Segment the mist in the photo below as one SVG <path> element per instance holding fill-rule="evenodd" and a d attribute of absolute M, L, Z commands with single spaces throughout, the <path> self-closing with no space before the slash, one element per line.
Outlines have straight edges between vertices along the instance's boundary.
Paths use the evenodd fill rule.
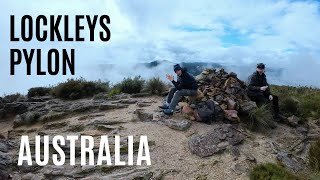
<path fill-rule="evenodd" d="M 139 75 L 143 78 L 160 77 L 164 82 L 166 73 L 174 74 L 172 66 L 177 63 L 186 62 L 205 62 L 221 64 L 226 70 L 236 72 L 239 78 L 245 81 L 249 75 L 255 71 L 256 64 L 262 62 L 266 64 L 266 73 L 269 84 L 274 84 L 296 86 L 310 86 L 320 88 L 320 41 L 317 40 L 320 33 L 320 3 L 316 1 L 255 1 L 253 4 L 227 0 L 222 2 L 200 1 L 189 3 L 180 0 L 172 2 L 168 0 L 158 1 L 117 1 L 99 0 L 94 3 L 90 2 L 72 0 L 68 1 L 58 0 L 53 3 L 49 1 L 42 1 L 36 0 L 32 3 L 21 0 L 3 2 L 0 14 L 0 69 L 0 95 L 15 93 L 26 94 L 28 89 L 34 87 L 55 85 L 70 78 L 78 78 L 82 77 L 88 80 L 95 80 L 110 81 L 113 85 L 127 77 L 131 77 Z M 82 15 L 105 14 L 110 16 L 111 22 L 110 26 L 111 36 L 110 42 L 104 43 L 98 41 L 90 42 L 39 42 L 35 41 L 27 42 L 10 42 L 10 17 L 13 13 L 17 19 L 29 13 L 33 17 L 40 15 L 64 14 L 69 15 L 70 29 L 74 29 L 74 15 Z M 32 64 L 32 75 L 26 76 L 26 66 L 24 61 L 16 67 L 16 72 L 15 76 L 10 76 L 10 58 L 9 53 L 11 48 L 40 48 L 45 52 L 52 48 L 61 49 L 75 49 L 75 75 L 37 76 L 35 72 L 36 64 Z M 140 64 L 158 60 L 165 62 L 154 68 L 148 68 Z M 48 64 L 44 53 L 40 65 L 46 70 Z M 82 36 L 89 37 L 89 32 L 86 27 L 82 32 Z M 20 33 L 18 28 L 15 33 L 18 38 Z M 16 27 L 20 27 L 19 21 L 15 21 Z M 63 25 L 59 28 L 63 31 Z M 213 6 L 216 11 L 212 11 Z M 61 24 L 65 24 L 62 19 Z M 73 36 L 74 32 L 69 32 Z"/>

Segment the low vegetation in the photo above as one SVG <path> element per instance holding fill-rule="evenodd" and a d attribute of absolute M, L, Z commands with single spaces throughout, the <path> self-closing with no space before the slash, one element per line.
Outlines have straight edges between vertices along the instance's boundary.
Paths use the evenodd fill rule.
<path fill-rule="evenodd" d="M 87 81 L 82 78 L 78 79 L 69 79 L 65 82 L 61 83 L 56 86 L 52 88 L 51 93 L 54 97 L 56 97 L 64 99 L 68 99 L 72 100 L 77 99 L 89 97 L 91 97 L 96 94 L 106 92 L 108 92 L 110 88 L 109 86 L 109 82 L 93 81 Z"/>
<path fill-rule="evenodd" d="M 24 96 L 19 93 L 14 93 L 16 94 L 6 95 L 4 96 L 3 99 L 5 102 L 11 103 L 18 100 L 21 96 L 22 97 Z"/>
<path fill-rule="evenodd" d="M 276 164 L 271 163 L 267 163 L 265 164 L 261 164 L 254 167 L 251 171 L 249 176 L 251 180 L 300 180 L 301 178 L 295 175 L 281 166 Z"/>
<path fill-rule="evenodd" d="M 151 79 L 149 79 L 146 83 L 146 91 L 150 92 L 152 94 L 159 95 L 164 92 L 164 91 L 168 89 L 167 85 L 162 81 L 161 81 L 159 77 L 155 77 Z"/>
<path fill-rule="evenodd" d="M 263 105 L 253 110 L 249 113 L 249 117 L 248 122 L 249 129 L 257 131 L 265 131 L 273 127 L 274 126 L 274 122 L 273 113 L 272 114 L 270 105 Z"/>
<path fill-rule="evenodd" d="M 124 78 L 123 81 L 122 81 L 114 86 L 114 88 L 118 89 L 121 91 L 119 92 L 131 94 L 140 93 L 144 86 L 145 82 L 146 81 L 142 79 L 141 76 L 135 76 L 134 78 L 128 77 L 129 78 Z"/>
<path fill-rule="evenodd" d="M 311 169 L 312 170 L 317 173 L 320 173 L 320 140 L 317 141 L 312 144 L 311 144 L 310 148 L 308 152 L 308 162 L 309 166 Z"/>
<path fill-rule="evenodd" d="M 279 96 L 279 100 L 281 111 L 285 113 L 288 116 L 293 115 L 300 116 L 304 118 L 312 117 L 313 118 L 320 118 L 320 89 L 318 89 L 310 87 L 301 87 L 281 86 L 271 86 L 271 89 L 273 93 Z"/>
<path fill-rule="evenodd" d="M 36 97 L 50 95 L 50 93 L 52 89 L 53 88 L 45 87 L 36 87 L 34 88 L 30 88 L 28 91 L 28 92 L 27 96 L 30 97 Z"/>

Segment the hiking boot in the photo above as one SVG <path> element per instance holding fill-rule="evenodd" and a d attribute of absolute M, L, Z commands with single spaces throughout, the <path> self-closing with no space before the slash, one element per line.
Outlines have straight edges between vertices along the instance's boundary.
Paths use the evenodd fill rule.
<path fill-rule="evenodd" d="M 159 108 L 164 109 L 168 109 L 170 107 L 166 104 L 165 104 L 161 106 L 159 106 Z"/>
<path fill-rule="evenodd" d="M 163 112 L 165 115 L 173 115 L 173 113 L 174 111 L 170 109 L 164 109 Z"/>

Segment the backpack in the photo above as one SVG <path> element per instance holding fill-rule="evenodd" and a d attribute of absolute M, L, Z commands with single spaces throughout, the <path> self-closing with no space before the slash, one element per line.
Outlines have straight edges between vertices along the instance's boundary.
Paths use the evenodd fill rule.
<path fill-rule="evenodd" d="M 194 111 L 194 115 L 196 120 L 199 121 L 209 124 L 216 120 L 216 115 L 218 112 L 218 110 L 214 101 L 212 100 L 208 100 L 203 102 L 198 103 L 195 110 Z"/>

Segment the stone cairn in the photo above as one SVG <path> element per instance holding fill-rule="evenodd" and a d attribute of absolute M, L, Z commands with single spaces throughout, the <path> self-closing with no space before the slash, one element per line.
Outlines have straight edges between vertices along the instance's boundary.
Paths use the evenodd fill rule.
<path fill-rule="evenodd" d="M 240 120 L 238 116 L 238 112 L 250 113 L 249 111 L 257 107 L 256 104 L 249 99 L 246 94 L 246 85 L 244 82 L 237 78 L 237 74 L 233 72 L 228 73 L 223 69 L 206 69 L 199 75 L 195 77 L 199 85 L 197 97 L 188 97 L 189 103 L 192 104 L 196 104 L 196 102 L 206 101 L 210 99 L 215 101 L 216 105 L 217 103 L 224 112 L 224 117 L 229 120 L 235 122 L 239 122 Z"/>

